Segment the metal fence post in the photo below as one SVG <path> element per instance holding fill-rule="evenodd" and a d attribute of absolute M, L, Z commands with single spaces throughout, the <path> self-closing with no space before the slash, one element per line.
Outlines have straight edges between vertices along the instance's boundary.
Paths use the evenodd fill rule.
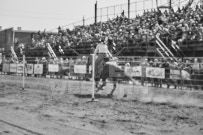
<path fill-rule="evenodd" d="M 25 55 L 23 53 L 23 78 L 22 82 L 23 80 L 22 84 L 23 82 L 22 86 L 22 90 L 24 90 L 25 86 Z"/>

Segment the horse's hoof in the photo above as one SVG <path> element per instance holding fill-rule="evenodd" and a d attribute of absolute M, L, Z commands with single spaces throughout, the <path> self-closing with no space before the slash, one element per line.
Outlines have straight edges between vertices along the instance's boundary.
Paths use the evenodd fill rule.
<path fill-rule="evenodd" d="M 112 94 L 108 94 L 107 96 L 108 98 L 112 98 L 114 96 Z"/>
<path fill-rule="evenodd" d="M 127 94 L 124 94 L 123 97 L 127 97 Z"/>
<path fill-rule="evenodd" d="M 137 85 L 137 82 L 135 81 L 133 81 L 133 85 Z"/>

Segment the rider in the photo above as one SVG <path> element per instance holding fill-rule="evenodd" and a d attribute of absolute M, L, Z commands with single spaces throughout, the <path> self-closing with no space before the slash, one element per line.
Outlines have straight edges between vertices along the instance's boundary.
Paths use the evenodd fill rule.
<path fill-rule="evenodd" d="M 94 49 L 95 61 L 95 74 L 96 88 L 99 82 L 100 76 L 103 69 L 103 67 L 105 63 L 106 59 L 111 58 L 112 58 L 112 55 L 108 49 L 107 43 L 108 37 L 104 38 L 106 37 L 102 37 L 101 42 L 97 45 L 95 51 Z"/>

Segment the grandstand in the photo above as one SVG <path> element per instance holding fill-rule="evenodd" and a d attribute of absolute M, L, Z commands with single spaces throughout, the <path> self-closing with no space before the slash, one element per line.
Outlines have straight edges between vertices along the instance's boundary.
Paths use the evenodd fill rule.
<path fill-rule="evenodd" d="M 143 13 L 130 18 L 129 11 L 127 16 L 125 10 L 116 15 L 114 14 L 115 18 L 110 18 L 106 21 L 97 22 L 98 18 L 102 17 L 95 14 L 95 23 L 88 25 L 83 25 L 75 26 L 72 30 L 58 26 L 58 32 L 53 33 L 53 32 L 44 31 L 42 32 L 7 29 L 0 31 L 1 36 L 0 43 L 1 47 L 1 51 L 8 55 L 8 51 L 11 53 L 10 46 L 14 45 L 14 49 L 17 55 L 20 56 L 21 49 L 23 42 L 25 55 L 32 57 L 38 56 L 53 57 L 52 54 L 59 56 L 66 56 L 89 55 L 99 41 L 101 37 L 110 37 L 113 42 L 111 46 L 113 53 L 120 56 L 150 56 L 171 57 L 172 59 L 176 59 L 176 57 L 198 57 L 202 56 L 203 49 L 202 45 L 203 39 L 203 26 L 202 28 L 203 20 L 203 7 L 200 1 L 195 0 L 185 1 L 185 0 L 177 2 L 171 0 L 169 4 L 165 5 L 157 5 L 157 8 L 143 9 Z M 47 42 L 51 46 L 47 47 Z M 97 13 L 97 7 L 94 12 Z M 112 46 L 113 44 L 117 46 Z"/>

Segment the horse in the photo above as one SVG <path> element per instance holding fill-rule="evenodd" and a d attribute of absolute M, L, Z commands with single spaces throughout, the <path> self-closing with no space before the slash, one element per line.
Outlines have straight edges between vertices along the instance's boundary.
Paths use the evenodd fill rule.
<path fill-rule="evenodd" d="M 115 60 L 113 61 L 105 61 L 103 67 L 102 71 L 101 72 L 100 78 L 95 78 L 95 81 L 98 82 L 99 82 L 101 78 L 102 80 L 102 85 L 98 86 L 98 84 L 96 84 L 96 88 L 97 88 L 96 92 L 99 92 L 100 90 L 104 90 L 104 88 L 106 85 L 106 79 L 111 78 L 113 82 L 113 88 L 109 94 L 106 96 L 111 97 L 112 97 L 117 87 L 118 76 L 117 75 L 112 73 L 112 71 L 116 71 L 116 73 L 118 73 L 122 74 L 121 77 L 123 77 L 128 80 L 133 82 L 133 85 L 137 83 L 136 82 L 131 76 L 124 72 L 126 71 L 119 66 L 118 65 L 116 61 Z"/>

